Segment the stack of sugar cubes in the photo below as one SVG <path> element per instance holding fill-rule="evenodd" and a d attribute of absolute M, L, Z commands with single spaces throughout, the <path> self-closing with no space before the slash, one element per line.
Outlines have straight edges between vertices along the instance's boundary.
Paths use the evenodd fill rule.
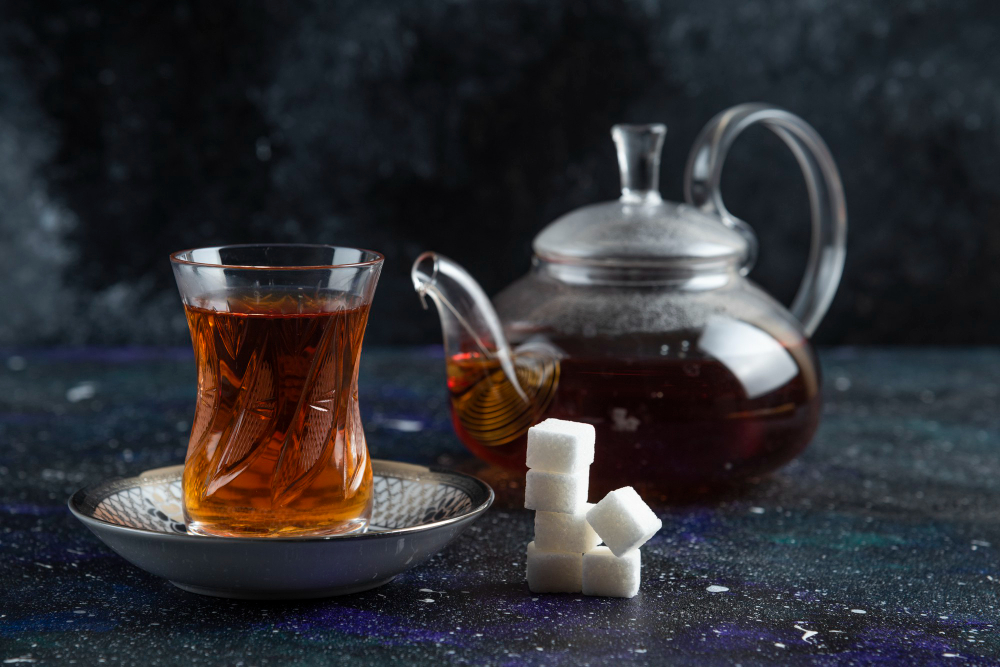
<path fill-rule="evenodd" d="M 548 419 L 528 430 L 527 461 L 528 469 L 525 487 L 525 508 L 535 510 L 535 538 L 527 547 L 527 576 L 529 589 L 534 592 L 582 593 L 586 595 L 632 598 L 637 594 L 640 582 L 640 547 L 661 528 L 662 523 L 630 486 L 610 493 L 596 505 L 587 503 L 590 465 L 594 462 L 595 431 L 592 425 L 554 419 Z"/>

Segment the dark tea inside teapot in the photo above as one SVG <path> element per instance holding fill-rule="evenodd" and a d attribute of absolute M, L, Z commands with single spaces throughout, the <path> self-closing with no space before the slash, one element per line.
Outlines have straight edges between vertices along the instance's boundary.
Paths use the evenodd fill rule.
<path fill-rule="evenodd" d="M 741 105 L 716 116 L 705 128 L 690 153 L 685 182 L 687 205 L 664 201 L 657 188 L 664 125 L 613 127 L 622 176 L 620 200 L 583 207 L 553 222 L 536 237 L 531 271 L 489 302 L 476 282 L 453 260 L 429 252 L 419 257 L 413 268 L 414 287 L 437 304 L 445 340 L 449 392 L 455 430 L 463 442 L 483 460 L 523 470 L 527 428 L 548 417 L 592 423 L 598 433 L 591 483 L 598 494 L 627 484 L 661 497 L 772 471 L 801 452 L 813 436 L 820 417 L 819 368 L 808 338 L 826 311 L 838 284 L 844 260 L 846 213 L 839 176 L 827 149 L 812 127 L 786 111 L 760 105 Z M 731 143 L 744 128 L 760 121 L 792 147 L 808 182 L 813 214 L 813 241 L 806 277 L 789 311 L 746 278 L 757 254 L 756 239 L 750 227 L 725 210 L 718 187 L 723 161 Z"/>

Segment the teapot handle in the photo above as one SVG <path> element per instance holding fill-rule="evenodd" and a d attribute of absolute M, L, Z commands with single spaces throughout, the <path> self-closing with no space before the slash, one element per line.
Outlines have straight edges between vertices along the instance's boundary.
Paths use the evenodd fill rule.
<path fill-rule="evenodd" d="M 811 205 L 812 229 L 810 253 L 804 277 L 790 309 L 802 324 L 807 335 L 811 336 L 828 310 L 840 280 L 845 259 L 847 226 L 846 207 L 840 176 L 828 148 L 815 129 L 798 116 L 779 108 L 759 103 L 748 103 L 735 106 L 715 116 L 702 130 L 691 149 L 685 172 L 685 198 L 687 202 L 703 210 L 720 216 L 723 222 L 745 236 L 749 242 L 748 258 L 743 270 L 744 275 L 750 271 L 757 256 L 757 241 L 748 225 L 731 214 L 724 205 L 720 189 L 723 166 L 729 149 L 740 133 L 753 124 L 762 123 L 783 140 L 795 156 L 805 178 Z"/>

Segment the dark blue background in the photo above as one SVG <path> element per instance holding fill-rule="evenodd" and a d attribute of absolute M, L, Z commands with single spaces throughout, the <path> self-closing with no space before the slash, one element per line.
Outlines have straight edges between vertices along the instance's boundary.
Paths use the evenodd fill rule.
<path fill-rule="evenodd" d="M 399 343 L 438 341 L 436 316 L 421 311 L 407 279 L 411 259 L 427 248 L 461 260 L 492 294 L 528 268 L 531 238 L 551 219 L 586 202 L 615 197 L 618 178 L 608 128 L 619 121 L 665 121 L 669 126 L 662 179 L 665 195 L 679 199 L 687 147 L 702 124 L 728 105 L 753 100 L 772 102 L 802 115 L 825 137 L 842 168 L 852 227 L 845 280 L 818 338 L 825 343 L 1000 343 L 1000 315 L 995 305 L 1000 279 L 1000 177 L 998 171 L 1000 88 L 1000 5 L 991 2 L 837 0 L 584 2 L 573 1 L 257 3 L 136 1 L 127 3 L 5 2 L 0 11 L 0 279 L 5 293 L 0 344 L 186 343 L 186 328 L 166 258 L 173 249 L 226 242 L 295 241 L 354 244 L 381 250 L 388 256 L 369 331 L 369 341 Z M 724 189 L 730 208 L 757 228 L 764 249 L 754 279 L 788 301 L 803 268 L 808 230 L 805 190 L 792 157 L 764 130 L 748 134 L 733 151 Z"/>

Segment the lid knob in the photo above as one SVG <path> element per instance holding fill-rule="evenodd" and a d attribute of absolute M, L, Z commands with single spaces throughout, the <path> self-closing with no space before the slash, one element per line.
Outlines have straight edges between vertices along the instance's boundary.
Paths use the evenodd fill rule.
<path fill-rule="evenodd" d="M 662 201 L 658 190 L 660 159 L 666 128 L 663 123 L 637 125 L 621 124 L 613 126 L 611 133 L 616 146 L 620 170 L 622 192 L 621 201 L 628 203 L 658 203 Z"/>

